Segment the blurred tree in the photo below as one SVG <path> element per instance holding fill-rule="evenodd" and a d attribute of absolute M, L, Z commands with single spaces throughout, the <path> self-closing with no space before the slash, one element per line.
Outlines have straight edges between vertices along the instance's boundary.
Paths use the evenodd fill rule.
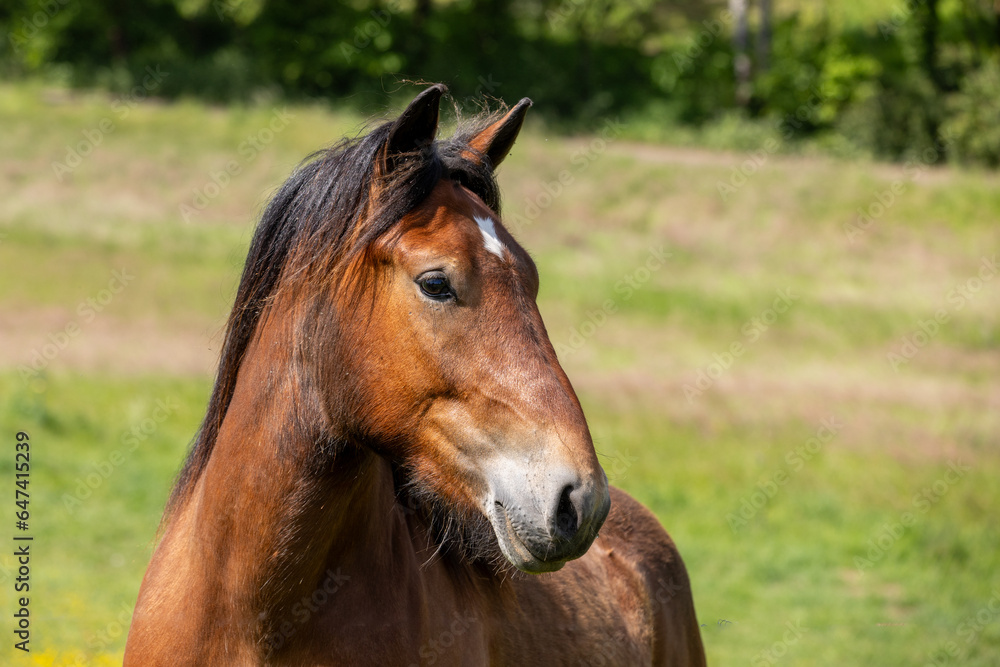
<path fill-rule="evenodd" d="M 772 4 L 771 0 L 759 0 L 759 17 L 760 25 L 757 40 L 757 68 L 759 72 L 766 72 L 769 66 L 771 47 L 772 17 Z"/>
<path fill-rule="evenodd" d="M 886 8 L 879 20 L 863 27 L 830 21 L 827 8 L 801 14 L 789 9 L 807 4 L 743 0 L 481 0 L 353 0 L 345 3 L 306 0 L 7 0 L 0 2 L 0 28 L 6 36 L 0 56 L 0 72 L 8 76 L 44 71 L 52 65 L 71 72 L 75 83 L 129 90 L 157 65 L 171 74 L 155 89 L 159 96 L 195 95 L 218 101 L 248 100 L 261 88 L 290 97 L 320 97 L 371 109 L 408 79 L 449 83 L 459 109 L 475 109 L 485 97 L 533 96 L 539 112 L 563 127 L 590 127 L 613 114 L 638 119 L 638 126 L 658 128 L 671 124 L 778 127 L 790 140 L 836 135 L 841 142 L 886 158 L 903 158 L 939 144 L 949 128 L 964 137 L 954 157 L 991 164 L 992 134 L 986 126 L 995 103 L 996 62 L 1000 61 L 1000 0 L 906 0 Z"/>
<path fill-rule="evenodd" d="M 734 56 L 733 63 L 736 86 L 736 101 L 741 106 L 747 106 L 751 96 L 751 62 L 748 52 L 749 22 L 748 9 L 748 0 L 729 0 L 729 9 L 732 14 L 734 26 L 732 39 Z"/>

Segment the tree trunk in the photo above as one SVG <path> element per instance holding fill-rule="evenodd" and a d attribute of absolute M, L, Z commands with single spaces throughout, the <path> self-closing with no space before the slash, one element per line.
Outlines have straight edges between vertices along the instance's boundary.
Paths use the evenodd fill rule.
<path fill-rule="evenodd" d="M 946 93 L 944 80 L 939 65 L 939 52 L 938 35 L 940 21 L 938 11 L 939 0 L 923 0 L 922 23 L 920 27 L 922 46 L 922 55 L 923 67 L 939 99 Z M 926 123 L 928 133 L 936 145 L 940 145 L 940 121 L 936 113 L 928 113 Z"/>
<path fill-rule="evenodd" d="M 748 38 L 748 0 L 729 0 L 729 9 L 733 16 L 734 25 L 733 36 L 734 72 L 736 83 L 736 103 L 744 107 L 749 103 L 751 89 L 751 62 L 747 52 Z"/>
<path fill-rule="evenodd" d="M 768 69 L 771 49 L 772 29 L 772 4 L 771 0 L 759 0 L 759 6 L 760 22 L 756 45 L 756 64 L 758 73 L 764 72 Z"/>
<path fill-rule="evenodd" d="M 938 8 L 939 0 L 924 0 L 925 14 L 921 28 L 923 47 L 923 61 L 925 70 L 938 92 L 942 92 L 942 84 L 938 62 L 938 45 L 939 19 Z"/>
<path fill-rule="evenodd" d="M 993 29 L 994 43 L 993 45 L 994 49 L 1000 48 L 1000 0 L 994 0 L 993 7 Z"/>

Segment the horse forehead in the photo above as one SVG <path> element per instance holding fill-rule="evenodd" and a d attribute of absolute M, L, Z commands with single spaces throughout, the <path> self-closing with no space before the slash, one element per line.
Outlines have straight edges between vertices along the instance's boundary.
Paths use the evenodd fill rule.
<path fill-rule="evenodd" d="M 410 241 L 410 249 L 422 248 L 426 250 L 452 253 L 473 254 L 480 247 L 502 257 L 502 250 L 505 246 L 497 234 L 496 227 L 500 224 L 496 215 L 479 200 L 456 183 L 442 180 L 425 201 L 408 216 L 411 224 L 405 225 L 404 239 Z"/>
<path fill-rule="evenodd" d="M 419 255 L 439 255 L 446 256 L 463 255 L 467 256 L 473 254 L 480 243 L 477 238 L 479 231 L 474 237 L 471 231 L 477 229 L 471 220 L 471 216 L 455 210 L 437 209 L 432 216 L 406 228 L 401 238 L 403 250 L 408 253 Z"/>
<path fill-rule="evenodd" d="M 503 259 L 506 248 L 504 244 L 497 235 L 494 221 L 492 216 L 476 214 L 474 219 L 481 232 L 485 249 Z"/>

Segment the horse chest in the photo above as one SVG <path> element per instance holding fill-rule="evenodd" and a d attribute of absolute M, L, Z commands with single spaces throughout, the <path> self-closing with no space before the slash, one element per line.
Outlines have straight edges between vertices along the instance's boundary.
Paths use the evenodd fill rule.
<path fill-rule="evenodd" d="M 491 623 L 480 610 L 469 604 L 460 604 L 446 586 L 430 590 L 441 594 L 428 597 L 420 581 L 400 581 L 396 586 L 368 590 L 359 582 L 354 595 L 345 595 L 338 605 L 321 616 L 303 639 L 303 662 L 319 665 L 378 665 L 463 667 L 490 665 L 487 629 Z"/>
<path fill-rule="evenodd" d="M 462 667 L 481 666 L 490 664 L 487 642 L 477 617 L 456 613 L 450 623 L 436 624 L 419 632 L 411 619 L 385 619 L 381 621 L 355 622 L 345 625 L 324 624 L 310 645 L 297 656 L 286 656 L 280 661 L 297 664 L 300 658 L 303 663 L 318 665 L 378 665 Z"/>

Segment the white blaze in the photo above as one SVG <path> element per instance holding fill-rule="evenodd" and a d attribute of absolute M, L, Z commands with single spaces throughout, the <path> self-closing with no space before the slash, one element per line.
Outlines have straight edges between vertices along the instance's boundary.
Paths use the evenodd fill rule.
<path fill-rule="evenodd" d="M 487 217 L 474 216 L 474 218 L 483 236 L 485 248 L 499 257 L 503 257 L 504 246 L 497 236 L 493 220 Z"/>

